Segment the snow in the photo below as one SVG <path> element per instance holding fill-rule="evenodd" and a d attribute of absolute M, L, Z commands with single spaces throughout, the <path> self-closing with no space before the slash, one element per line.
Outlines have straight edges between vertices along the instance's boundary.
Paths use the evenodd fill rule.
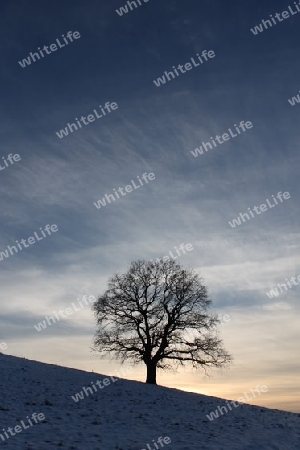
<path fill-rule="evenodd" d="M 300 415 L 288 412 L 243 404 L 211 422 L 206 416 L 224 404 L 225 400 L 137 382 L 118 379 L 76 402 L 72 398 L 76 393 L 107 376 L 28 360 L 0 354 L 0 434 L 4 435 L 4 431 L 17 425 L 35 412 L 44 414 L 46 419 L 12 436 L 8 432 L 4 442 L 0 437 L 0 449 L 13 450 L 46 450 L 50 449 L 87 450 L 156 450 L 153 441 L 168 436 L 172 441 L 162 447 L 156 443 L 157 449 L 174 450 L 272 450 L 300 450 Z"/>

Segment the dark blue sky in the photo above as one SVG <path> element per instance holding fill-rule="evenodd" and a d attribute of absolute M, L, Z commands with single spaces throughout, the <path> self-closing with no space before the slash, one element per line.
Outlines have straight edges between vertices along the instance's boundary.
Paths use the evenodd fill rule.
<path fill-rule="evenodd" d="M 293 1 L 210 1 L 150 0 L 121 17 L 114 11 L 125 4 L 125 0 L 72 2 L 50 1 L 3 1 L 0 6 L 1 52 L 1 159 L 11 153 L 19 153 L 22 160 L 0 172 L 2 212 L 0 252 L 48 224 L 57 224 L 59 232 L 0 262 L 3 299 L 0 340 L 7 342 L 11 353 L 89 368 L 89 349 L 94 329 L 93 317 L 88 309 L 69 318 L 65 325 L 69 343 L 67 347 L 61 346 L 62 326 L 48 330 L 38 335 L 32 326 L 46 315 L 85 294 L 100 295 L 112 273 L 126 270 L 131 259 L 161 257 L 182 243 L 192 243 L 194 250 L 179 259 L 185 267 L 194 267 L 204 277 L 217 312 L 229 313 L 232 319 L 223 331 L 225 344 L 235 357 L 236 365 L 231 374 L 216 377 L 216 385 L 223 386 L 233 377 L 237 387 L 232 395 L 250 387 L 254 377 L 274 388 L 267 404 L 300 409 L 298 400 L 282 399 L 288 377 L 294 384 L 297 368 L 288 366 L 295 359 L 296 312 L 299 308 L 297 286 L 272 301 L 265 293 L 288 277 L 299 275 L 299 105 L 292 106 L 287 102 L 300 90 L 299 37 L 300 12 L 255 36 L 250 30 L 272 14 L 286 10 Z M 155 172 L 156 179 L 149 184 L 98 210 L 92 203 L 145 172 Z M 196 158 L 190 153 L 203 142 L 242 121 L 252 121 L 252 129 Z M 61 139 L 55 133 L 77 117 L 86 116 L 108 101 L 119 104 L 116 111 Z M 175 65 L 184 64 L 204 50 L 214 50 L 216 57 L 158 88 L 152 82 Z M 279 192 L 289 191 L 292 198 L 233 229 L 227 223 L 249 208 L 261 204 Z M 69 31 L 79 31 L 81 38 L 22 69 L 18 63 L 40 47 L 51 44 Z M 94 369 L 106 371 L 102 362 Z M 195 387 L 195 379 L 185 384 Z"/>

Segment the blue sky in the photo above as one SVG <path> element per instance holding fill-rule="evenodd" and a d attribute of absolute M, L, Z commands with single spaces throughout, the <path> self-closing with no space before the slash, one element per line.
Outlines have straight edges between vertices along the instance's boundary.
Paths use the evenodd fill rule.
<path fill-rule="evenodd" d="M 6 342 L 10 354 L 106 373 L 116 371 L 119 365 L 97 359 L 90 349 L 94 330 L 94 321 L 89 307 L 37 334 L 34 325 L 55 310 L 66 308 L 73 301 L 86 294 L 99 295 L 105 288 L 108 278 L 116 272 L 125 271 L 133 259 L 161 257 L 182 243 L 192 243 L 194 250 L 178 259 L 184 267 L 193 268 L 203 276 L 217 313 L 228 313 L 232 319 L 221 330 L 225 345 L 235 360 L 229 372 L 217 373 L 209 380 L 189 370 L 175 374 L 160 374 L 159 383 L 234 399 L 257 384 L 266 384 L 270 390 L 260 401 L 263 405 L 300 411 L 300 398 L 295 395 L 299 382 L 299 353 L 296 343 L 298 338 L 299 286 L 271 300 L 265 294 L 277 284 L 300 274 L 299 253 L 299 105 L 292 106 L 287 102 L 300 90 L 298 37 L 300 13 L 255 36 L 249 30 L 271 15 L 286 10 L 294 2 L 260 1 L 164 1 L 152 0 L 121 17 L 114 11 L 125 4 L 124 0 L 73 2 L 49 2 L 2 2 L 0 15 L 2 67 L 1 98 L 1 159 L 17 152 L 22 160 L 0 172 L 2 212 L 0 252 L 48 224 L 57 224 L 59 232 L 0 262 L 2 294 L 0 341 Z M 197 146 L 243 120 L 253 122 L 252 129 L 195 159 L 191 153 Z M 201 50 L 214 50 L 216 57 L 158 88 L 152 82 L 174 65 L 185 64 Z M 118 103 L 118 110 L 61 139 L 55 133 L 77 117 L 86 116 L 108 101 Z M 115 188 L 125 186 L 145 172 L 154 172 L 156 178 L 147 185 L 98 210 L 92 204 Z M 280 191 L 290 193 L 290 199 L 233 229 L 227 222 Z M 24 68 L 17 63 L 39 48 L 52 43 L 70 30 L 81 33 L 79 39 Z M 133 372 L 132 378 L 144 380 L 144 367 Z"/>

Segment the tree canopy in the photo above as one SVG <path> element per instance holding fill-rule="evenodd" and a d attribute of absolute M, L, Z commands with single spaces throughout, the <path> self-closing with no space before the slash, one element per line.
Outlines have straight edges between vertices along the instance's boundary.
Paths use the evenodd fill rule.
<path fill-rule="evenodd" d="M 138 260 L 132 263 L 127 273 L 114 275 L 109 281 L 107 290 L 100 296 L 93 306 L 97 324 L 94 342 L 95 347 L 103 356 L 108 353 L 123 362 L 128 359 L 132 360 L 137 363 L 144 362 L 147 367 L 147 383 L 156 384 L 156 368 L 165 369 L 179 365 L 190 364 L 196 368 L 222 367 L 231 361 L 231 357 L 224 348 L 222 342 L 218 337 L 216 332 L 219 319 L 215 316 L 208 313 L 211 302 L 201 278 L 194 271 L 181 268 L 174 260 L 153 262 L 153 261 Z"/>

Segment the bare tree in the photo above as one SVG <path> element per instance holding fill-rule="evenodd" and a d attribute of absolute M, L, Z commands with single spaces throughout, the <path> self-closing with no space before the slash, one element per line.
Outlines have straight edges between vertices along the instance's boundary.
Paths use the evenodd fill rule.
<path fill-rule="evenodd" d="M 137 363 L 143 361 L 147 367 L 147 383 L 156 384 L 156 368 L 166 369 L 181 364 L 190 363 L 195 367 L 221 367 L 230 362 L 231 358 L 223 347 L 222 342 L 214 332 L 220 320 L 206 312 L 212 302 L 208 298 L 206 289 L 200 277 L 192 271 L 183 269 L 173 261 L 163 261 L 155 262 L 140 260 L 132 263 L 127 273 L 121 275 L 117 274 L 109 280 L 108 288 L 93 305 L 97 326 L 94 340 L 95 348 L 103 355 L 109 352 L 115 357 L 123 361 L 130 359 Z"/>

